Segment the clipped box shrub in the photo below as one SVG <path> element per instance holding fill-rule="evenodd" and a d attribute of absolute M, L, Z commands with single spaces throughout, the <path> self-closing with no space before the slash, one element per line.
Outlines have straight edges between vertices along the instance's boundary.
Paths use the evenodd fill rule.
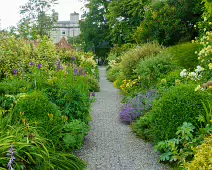
<path fill-rule="evenodd" d="M 120 62 L 120 66 L 121 70 L 127 79 L 133 79 L 135 75 L 134 69 L 135 70 L 138 63 L 142 60 L 146 58 L 151 57 L 157 54 L 163 50 L 161 46 L 159 44 L 155 43 L 147 43 L 149 44 L 144 44 L 139 48 L 133 49 L 125 53 L 122 57 L 122 61 Z"/>
<path fill-rule="evenodd" d="M 198 59 L 198 55 L 194 53 L 196 52 L 194 51 L 199 51 L 201 48 L 203 46 L 195 43 L 191 43 L 187 42 L 189 43 L 185 43 L 178 45 L 173 46 L 169 48 L 168 47 L 168 51 L 172 57 L 173 61 L 180 67 L 186 69 L 191 69 L 195 68 L 198 64 L 199 63 Z"/>
<path fill-rule="evenodd" d="M 143 89 L 148 89 L 152 87 L 154 88 L 160 79 L 165 77 L 165 75 L 172 71 L 176 69 L 176 65 L 172 62 L 171 57 L 167 52 L 163 52 L 154 57 L 143 59 L 145 60 L 141 60 L 137 66 L 136 73 L 138 77 L 139 75 L 141 80 L 140 87 Z"/>
<path fill-rule="evenodd" d="M 193 149 L 195 153 L 194 158 L 190 163 L 186 163 L 185 166 L 186 169 L 189 170 L 208 170 L 212 169 L 212 151 L 212 135 L 210 135 L 210 136 L 206 138 L 204 143 L 202 145 L 198 146 L 197 147 Z"/>
<path fill-rule="evenodd" d="M 172 87 L 170 87 L 168 91 L 164 93 L 162 97 L 154 103 L 153 108 L 149 113 L 152 117 L 151 126 L 154 138 L 154 141 L 157 142 L 164 140 L 175 138 L 176 136 L 175 134 L 177 130 L 177 128 L 183 124 L 183 122 L 189 122 L 196 126 L 200 125 L 200 121 L 198 123 L 197 116 L 201 115 L 206 116 L 206 115 L 202 102 L 206 102 L 206 100 L 210 101 L 211 102 L 212 101 L 212 97 L 209 93 L 202 91 L 196 91 L 194 90 L 196 86 L 197 85 L 191 84 L 180 84 L 180 85 Z"/>
<path fill-rule="evenodd" d="M 28 94 L 24 94 L 20 96 L 13 110 L 14 119 L 19 122 L 20 118 L 24 119 L 26 118 L 29 122 L 33 123 L 38 122 L 38 124 L 47 125 L 47 127 L 50 122 L 50 120 L 54 120 L 57 119 L 60 114 L 60 110 L 59 109 L 54 103 L 50 102 L 46 95 L 44 94 L 40 91 L 33 91 L 32 93 Z"/>

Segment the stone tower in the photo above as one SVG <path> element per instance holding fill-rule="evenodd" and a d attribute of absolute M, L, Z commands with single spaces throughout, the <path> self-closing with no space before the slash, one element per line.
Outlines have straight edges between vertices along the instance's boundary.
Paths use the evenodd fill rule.
<path fill-rule="evenodd" d="M 73 12 L 75 13 L 71 13 L 70 16 L 70 22 L 76 24 L 80 23 L 79 22 L 79 13 Z"/>

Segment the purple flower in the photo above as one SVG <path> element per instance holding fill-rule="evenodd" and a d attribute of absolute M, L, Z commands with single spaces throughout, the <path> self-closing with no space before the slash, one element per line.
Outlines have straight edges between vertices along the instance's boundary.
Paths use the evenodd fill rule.
<path fill-rule="evenodd" d="M 63 69 L 62 65 L 61 67 L 61 63 L 60 59 L 59 58 L 57 62 L 56 66 L 57 64 L 57 69 L 58 71 Z"/>
<path fill-rule="evenodd" d="M 34 64 L 33 62 L 29 62 L 31 63 L 29 64 L 31 67 L 35 65 Z"/>
<path fill-rule="evenodd" d="M 42 64 L 38 64 L 38 69 L 41 69 L 42 68 Z"/>
<path fill-rule="evenodd" d="M 73 62 L 74 60 L 75 62 L 76 58 L 74 56 L 71 58 Z"/>
<path fill-rule="evenodd" d="M 95 97 L 95 93 L 93 91 L 92 96 Z"/>
<path fill-rule="evenodd" d="M 78 75 L 78 69 L 76 67 L 74 70 L 74 75 Z"/>
<path fill-rule="evenodd" d="M 133 121 L 137 119 L 143 114 L 149 111 L 152 107 L 152 106 L 154 99 L 158 97 L 158 94 L 153 90 L 154 91 L 149 91 L 145 94 L 144 95 L 140 94 L 133 98 L 129 99 L 127 103 L 123 105 L 123 107 L 120 113 L 120 117 L 121 121 L 125 122 L 125 123 L 129 124 Z"/>
<path fill-rule="evenodd" d="M 16 148 L 15 150 L 14 145 L 11 145 L 11 147 L 8 151 L 8 152 L 7 156 L 11 158 L 10 159 L 8 163 L 8 169 L 10 170 L 14 170 L 14 167 L 13 169 L 12 165 L 14 162 L 16 158 L 15 159 L 15 154 Z"/>
<path fill-rule="evenodd" d="M 18 73 L 18 70 L 15 69 L 13 72 L 16 77 Z"/>

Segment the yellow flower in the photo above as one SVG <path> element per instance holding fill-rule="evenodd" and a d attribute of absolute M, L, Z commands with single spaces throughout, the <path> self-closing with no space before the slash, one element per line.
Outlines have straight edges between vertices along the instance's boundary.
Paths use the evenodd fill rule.
<path fill-rule="evenodd" d="M 195 91 L 199 91 L 201 88 L 201 86 L 199 84 L 195 89 Z"/>
<path fill-rule="evenodd" d="M 209 69 L 212 69 L 212 63 L 209 63 L 208 65 Z"/>

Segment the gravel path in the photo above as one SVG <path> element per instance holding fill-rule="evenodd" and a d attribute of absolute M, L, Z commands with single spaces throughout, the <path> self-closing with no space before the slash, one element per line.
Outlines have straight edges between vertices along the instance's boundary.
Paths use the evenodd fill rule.
<path fill-rule="evenodd" d="M 84 147 L 79 151 L 76 152 L 77 155 L 88 163 L 88 170 L 163 170 L 168 169 L 163 165 L 158 163 L 158 155 L 155 153 L 152 144 L 146 143 L 142 140 L 135 137 L 135 134 L 131 131 L 130 127 L 120 122 L 119 118 L 119 114 L 121 106 L 120 102 L 121 98 L 118 92 L 118 90 L 113 87 L 113 84 L 107 81 L 106 76 L 105 67 L 100 67 L 100 84 L 101 88 L 100 92 L 96 93 L 96 101 L 93 105 L 92 110 L 92 115 L 93 119 L 91 122 L 91 131 L 86 139 Z"/>

